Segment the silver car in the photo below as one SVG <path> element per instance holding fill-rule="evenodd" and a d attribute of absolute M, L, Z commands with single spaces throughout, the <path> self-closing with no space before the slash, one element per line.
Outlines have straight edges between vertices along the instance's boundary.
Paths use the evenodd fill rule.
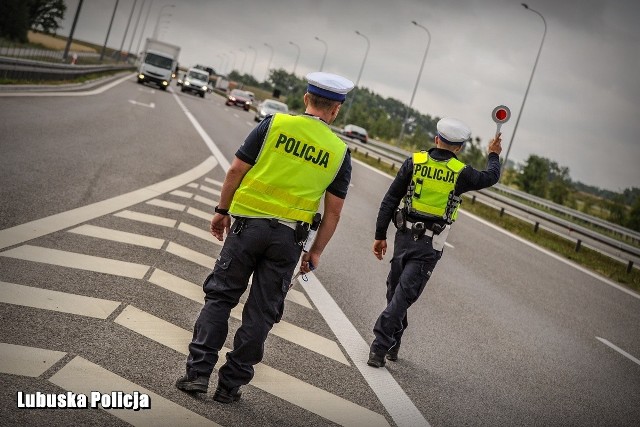
<path fill-rule="evenodd" d="M 262 120 L 267 116 L 277 113 L 288 113 L 288 106 L 285 104 L 279 101 L 269 99 L 262 102 L 256 110 L 255 121 L 258 122 Z"/>

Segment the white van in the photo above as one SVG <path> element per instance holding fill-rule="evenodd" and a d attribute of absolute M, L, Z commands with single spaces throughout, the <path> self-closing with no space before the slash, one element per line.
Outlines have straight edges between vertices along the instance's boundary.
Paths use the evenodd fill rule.
<path fill-rule="evenodd" d="M 204 99 L 205 94 L 208 90 L 209 75 L 206 71 L 196 68 L 190 68 L 186 73 L 183 79 L 181 87 L 181 92 L 194 92 Z"/>

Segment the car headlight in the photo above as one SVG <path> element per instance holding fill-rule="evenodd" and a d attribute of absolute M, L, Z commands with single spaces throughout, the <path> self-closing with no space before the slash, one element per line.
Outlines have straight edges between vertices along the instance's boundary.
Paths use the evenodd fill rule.
<path fill-rule="evenodd" d="M 229 98 L 230 101 L 234 101 L 235 102 L 236 101 L 235 97 L 231 96 Z"/>
<path fill-rule="evenodd" d="M 190 82 L 189 81 L 185 81 L 184 84 L 184 85 L 189 86 L 190 84 Z"/>
<path fill-rule="evenodd" d="M 203 90 L 207 90 L 207 86 L 205 85 L 203 85 L 202 88 Z"/>

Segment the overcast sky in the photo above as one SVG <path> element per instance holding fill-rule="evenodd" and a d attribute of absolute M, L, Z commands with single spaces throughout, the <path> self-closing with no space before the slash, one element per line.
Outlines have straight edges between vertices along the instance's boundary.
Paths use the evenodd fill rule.
<path fill-rule="evenodd" d="M 640 186 L 640 24 L 640 2 L 633 0 L 530 0 L 528 6 L 546 18 L 547 35 L 521 116 L 521 107 L 545 29 L 542 17 L 512 0 L 136 0 L 127 38 L 122 41 L 135 0 L 120 0 L 108 42 L 109 47 L 136 50 L 146 19 L 145 37 L 151 36 L 160 16 L 158 30 L 161 39 L 181 46 L 180 65 L 205 64 L 223 72 L 235 69 L 264 81 L 272 52 L 271 68 L 282 68 L 299 76 L 319 69 L 328 46 L 323 70 L 344 75 L 355 82 L 366 55 L 367 41 L 354 31 L 359 30 L 371 43 L 359 84 L 382 96 L 410 104 L 429 37 L 425 30 L 410 23 L 415 20 L 430 31 L 431 43 L 412 107 L 423 113 L 438 117 L 453 116 L 466 122 L 485 147 L 497 127 L 490 117 L 494 107 L 505 103 L 512 111 L 511 121 L 503 125 L 503 157 L 513 136 L 509 159 L 522 163 L 532 153 L 569 167 L 571 179 L 615 191 Z M 74 37 L 103 45 L 116 0 L 84 0 Z M 59 34 L 68 35 L 79 0 L 65 0 L 69 10 Z M 520 120 L 514 137 L 515 124 L 520 114 Z"/>

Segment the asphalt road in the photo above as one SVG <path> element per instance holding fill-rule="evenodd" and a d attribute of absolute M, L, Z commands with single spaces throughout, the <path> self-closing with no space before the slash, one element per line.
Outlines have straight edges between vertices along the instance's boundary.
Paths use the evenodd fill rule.
<path fill-rule="evenodd" d="M 208 219 L 228 163 L 254 123 L 252 113 L 224 106 L 224 99 L 214 94 L 202 98 L 176 91 L 165 92 L 138 85 L 132 76 L 107 89 L 86 95 L 0 96 L 0 345 L 0 425 L 79 425 L 271 425 L 275 426 L 374 425 L 638 425 L 640 421 L 640 298 L 462 212 L 443 256 L 420 300 L 412 307 L 399 361 L 379 370 L 364 365 L 375 319 L 384 306 L 384 287 L 391 251 L 381 263 L 370 254 L 377 208 L 391 178 L 354 161 L 352 184 L 339 227 L 311 281 L 297 283 L 289 297 L 283 321 L 267 339 L 265 359 L 239 403 L 225 406 L 212 401 L 215 373 L 207 396 L 192 397 L 175 389 L 172 383 L 183 373 L 189 335 L 203 299 L 200 287 L 221 248 L 207 237 Z M 135 391 L 151 395 L 151 410 L 45 409 L 20 408 L 20 394 Z M 240 321 L 232 316 L 227 348 Z"/>

